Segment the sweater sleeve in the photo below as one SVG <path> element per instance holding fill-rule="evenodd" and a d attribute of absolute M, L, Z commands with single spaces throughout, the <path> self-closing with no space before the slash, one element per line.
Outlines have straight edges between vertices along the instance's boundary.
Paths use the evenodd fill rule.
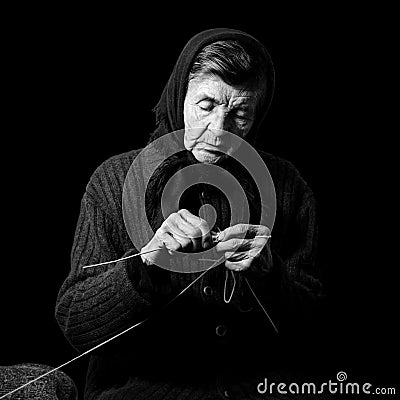
<path fill-rule="evenodd" d="M 280 217 L 278 231 L 273 230 L 271 241 L 263 250 L 262 255 L 254 267 L 250 268 L 246 275 L 255 292 L 262 298 L 266 308 L 270 310 L 275 319 L 284 330 L 292 330 L 294 325 L 298 331 L 310 323 L 314 323 L 317 315 L 320 299 L 324 297 L 324 292 L 322 287 L 320 266 L 317 255 L 317 247 L 318 229 L 315 198 L 312 191 L 297 171 L 289 164 L 291 173 L 284 174 L 283 190 L 279 190 L 277 194 L 283 198 L 277 200 L 282 208 L 284 217 Z"/>
<path fill-rule="evenodd" d="M 157 301 L 156 299 L 161 290 L 157 283 L 157 270 L 151 271 L 142 262 L 140 257 L 135 257 L 122 261 L 100 266 L 84 269 L 83 266 L 100 263 L 113 260 L 137 253 L 136 248 L 124 249 L 121 245 L 120 230 L 114 220 L 98 205 L 86 193 L 82 199 L 80 214 L 76 229 L 71 257 L 71 270 L 59 292 L 56 307 L 56 319 L 63 332 L 71 344 L 81 352 L 95 346 L 137 322 L 145 319 Z"/>
<path fill-rule="evenodd" d="M 318 261 L 317 243 L 318 237 L 318 231 L 315 200 L 312 191 L 306 187 L 291 225 L 289 225 L 291 242 L 294 243 L 289 254 L 278 255 L 279 264 L 281 279 L 281 289 L 284 303 L 289 307 L 294 310 L 300 311 L 301 308 L 307 309 L 312 303 L 320 298 L 323 294 L 321 279 L 320 265 Z"/>

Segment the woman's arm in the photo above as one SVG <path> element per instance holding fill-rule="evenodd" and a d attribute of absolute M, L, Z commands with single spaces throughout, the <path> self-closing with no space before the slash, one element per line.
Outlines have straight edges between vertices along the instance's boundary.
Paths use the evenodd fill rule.
<path fill-rule="evenodd" d="M 167 280 L 169 276 L 167 272 L 158 268 L 147 267 L 143 263 L 140 256 L 110 264 L 84 269 L 84 266 L 113 260 L 137 253 L 137 250 L 122 238 L 123 228 L 109 215 L 86 193 L 82 200 L 80 214 L 76 229 L 71 257 L 71 270 L 59 292 L 56 308 L 56 318 L 63 332 L 72 345 L 80 351 L 85 351 L 127 328 L 135 323 L 145 319 L 159 298 L 167 292 L 169 287 Z"/>
<path fill-rule="evenodd" d="M 312 325 L 316 319 L 321 298 L 325 295 L 321 279 L 321 266 L 318 261 L 317 243 L 318 237 L 318 230 L 315 199 L 310 188 L 301 180 L 297 190 L 297 198 L 292 199 L 293 203 L 292 212 L 284 231 L 278 232 L 275 236 L 273 230 L 271 239 L 263 249 L 260 256 L 249 269 L 245 271 L 245 275 L 256 293 L 265 303 L 266 308 L 271 310 L 283 331 L 306 331 L 308 324 Z"/>

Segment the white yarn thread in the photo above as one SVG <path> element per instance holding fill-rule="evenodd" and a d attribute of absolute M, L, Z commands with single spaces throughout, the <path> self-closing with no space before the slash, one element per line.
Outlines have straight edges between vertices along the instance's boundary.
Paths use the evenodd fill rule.
<path fill-rule="evenodd" d="M 156 249 L 155 249 L 144 252 L 137 253 L 129 256 L 124 257 L 114 260 L 103 262 L 95 264 L 88 265 L 81 267 L 84 269 L 108 264 L 117 262 L 132 258 L 138 256 L 156 251 L 161 249 L 162 248 L 158 248 Z"/>
<path fill-rule="evenodd" d="M 233 296 L 236 284 L 236 279 L 233 271 L 231 269 L 230 271 L 233 279 L 233 285 L 231 293 L 228 299 L 226 299 L 227 282 L 228 278 L 229 271 L 227 268 L 226 270 L 224 286 L 224 294 L 223 292 L 224 301 L 226 304 L 230 303 L 231 300 Z"/>

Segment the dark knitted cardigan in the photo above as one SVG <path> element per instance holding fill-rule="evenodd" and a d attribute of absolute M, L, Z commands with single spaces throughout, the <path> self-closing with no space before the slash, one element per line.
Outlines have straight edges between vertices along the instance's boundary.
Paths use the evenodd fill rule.
<path fill-rule="evenodd" d="M 273 257 L 269 265 L 259 265 L 243 273 L 237 273 L 237 284 L 231 303 L 223 302 L 225 268 L 222 264 L 210 270 L 185 293 L 165 308 L 166 304 L 193 281 L 200 274 L 181 274 L 143 264 L 140 257 L 87 269 L 81 266 L 113 260 L 139 252 L 134 247 L 125 228 L 122 212 L 122 194 L 125 177 L 139 149 L 110 158 L 96 170 L 89 182 L 82 200 L 71 257 L 71 270 L 60 290 L 56 307 L 56 318 L 67 339 L 78 351 L 86 351 L 150 316 L 143 324 L 92 352 L 85 391 L 85 399 L 210 399 L 231 394 L 246 399 L 256 395 L 257 377 L 269 371 L 276 371 L 290 342 L 303 347 L 309 319 L 308 314 L 321 291 L 316 260 L 317 228 L 313 194 L 294 166 L 290 162 L 260 151 L 275 185 L 277 210 L 271 243 L 265 250 Z M 181 200 L 179 206 L 195 213 L 201 205 L 209 203 L 217 210 L 217 225 L 221 230 L 229 226 L 229 207 L 225 198 L 213 187 L 203 184 L 192 187 Z M 226 167 L 244 186 L 251 210 L 250 222 L 257 223 L 258 213 L 257 189 L 249 176 L 228 162 Z M 166 113 L 165 98 L 171 90 L 166 89 L 158 106 L 159 127 L 154 136 L 177 127 L 176 116 Z M 234 31 L 218 30 L 202 34 L 195 40 L 198 49 L 210 41 L 232 36 L 244 36 Z M 252 287 L 280 330 L 278 336 L 242 279 L 246 275 Z M 152 187 L 150 206 L 156 210 L 162 186 L 157 189 L 157 182 Z M 183 166 L 187 157 L 183 156 L 182 163 L 172 163 L 167 177 Z M 156 211 L 152 221 L 155 230 L 162 223 Z M 166 88 L 175 84 L 172 78 Z"/>
<path fill-rule="evenodd" d="M 57 303 L 56 318 L 65 335 L 74 347 L 81 351 L 85 351 L 152 314 L 151 319 L 131 332 L 99 349 L 93 357 L 88 379 L 88 398 L 97 398 L 99 392 L 131 382 L 133 393 L 138 389 L 130 379 L 140 376 L 157 380 L 160 376 L 170 382 L 169 376 L 184 378 L 189 371 L 191 378 L 200 373 L 206 381 L 205 375 L 219 374 L 242 359 L 248 373 L 251 368 L 270 368 L 274 366 L 273 355 L 279 339 L 266 318 L 240 279 L 231 304 L 223 303 L 224 266 L 219 266 L 210 271 L 179 299 L 161 312 L 157 312 L 169 299 L 187 286 L 198 274 L 186 274 L 172 273 L 157 267 L 145 267 L 139 257 L 99 267 L 83 270 L 81 266 L 112 260 L 137 252 L 126 232 L 121 209 L 121 201 L 124 178 L 137 152 L 133 151 L 109 159 L 97 169 L 90 181 L 83 199 L 72 252 L 72 269 L 60 291 Z M 282 335 L 294 328 L 292 333 L 299 334 L 298 321 L 302 319 L 311 301 L 319 294 L 321 289 L 315 262 L 316 238 L 316 224 L 314 199 L 311 191 L 292 164 L 279 158 L 262 154 L 275 183 L 277 199 L 277 215 L 271 243 L 274 265 L 258 272 L 248 273 L 249 281 L 280 329 Z M 199 203 L 211 203 L 221 214 L 220 198 L 209 189 L 208 199 L 203 199 L 203 187 L 196 190 Z M 224 325 L 228 331 L 224 337 L 217 336 L 215 331 L 218 325 Z M 205 286 L 211 288 L 212 295 L 204 293 Z M 196 202 L 192 192 L 189 207 Z M 225 217 L 219 224 L 222 229 L 227 222 Z"/>

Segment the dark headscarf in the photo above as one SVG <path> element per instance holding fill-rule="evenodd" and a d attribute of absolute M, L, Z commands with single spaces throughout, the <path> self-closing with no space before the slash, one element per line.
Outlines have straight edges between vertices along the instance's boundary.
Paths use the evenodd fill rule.
<path fill-rule="evenodd" d="M 265 61 L 263 67 L 267 81 L 266 86 L 267 94 L 262 98 L 263 104 L 258 108 L 262 111 L 257 115 L 252 127 L 246 138 L 247 141 L 254 144 L 260 126 L 265 117 L 272 99 L 274 88 L 274 70 L 271 58 L 264 46 L 257 40 L 249 34 L 233 29 L 218 28 L 204 31 L 194 36 L 186 45 L 180 55 L 176 63 L 172 73 L 164 89 L 160 99 L 154 110 L 156 117 L 157 128 L 151 136 L 150 142 L 167 133 L 176 131 L 184 128 L 184 119 L 183 115 L 184 107 L 184 101 L 186 94 L 188 77 L 195 59 L 201 50 L 206 46 L 217 41 L 230 40 L 237 40 L 245 49 L 249 48 L 258 55 L 260 59 Z"/>

